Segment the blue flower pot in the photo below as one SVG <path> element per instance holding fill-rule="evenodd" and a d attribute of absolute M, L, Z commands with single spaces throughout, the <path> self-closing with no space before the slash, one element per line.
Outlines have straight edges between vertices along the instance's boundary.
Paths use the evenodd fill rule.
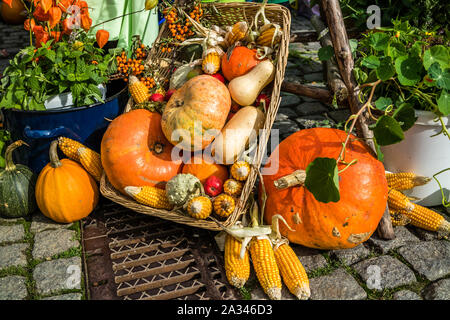
<path fill-rule="evenodd" d="M 100 146 L 103 135 L 110 122 L 122 113 L 126 105 L 128 98 L 128 94 L 126 87 L 122 81 L 115 81 L 107 86 L 108 97 L 104 103 L 99 103 L 82 107 L 56 110 L 38 111 L 26 111 L 15 109 L 2 109 L 5 129 L 10 132 L 12 141 L 23 140 L 31 146 L 17 149 L 14 154 L 16 163 L 24 164 L 38 175 L 42 169 L 49 161 L 49 151 L 50 143 L 61 135 L 78 141 L 95 151 L 100 152 Z"/>

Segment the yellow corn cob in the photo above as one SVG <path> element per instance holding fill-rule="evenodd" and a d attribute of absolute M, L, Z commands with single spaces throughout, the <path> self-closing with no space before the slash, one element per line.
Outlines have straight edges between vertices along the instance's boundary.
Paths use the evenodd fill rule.
<path fill-rule="evenodd" d="M 434 211 L 419 205 L 411 202 L 406 195 L 402 194 L 401 192 L 391 188 L 389 188 L 388 196 L 388 200 L 389 208 L 393 210 L 398 210 L 402 214 L 406 216 L 411 219 L 411 224 L 418 227 L 426 230 L 433 231 L 441 232 L 446 234 L 450 233 L 450 223 L 446 221 L 444 217 L 438 213 Z"/>
<path fill-rule="evenodd" d="M 277 265 L 279 268 L 283 280 L 290 292 L 295 295 L 298 299 L 303 300 L 307 300 L 311 295 L 309 284 L 309 280 L 305 270 L 299 259 L 291 247 L 288 244 L 284 243 L 274 249 L 274 253 Z"/>
<path fill-rule="evenodd" d="M 225 218 L 231 215 L 233 212 L 235 208 L 235 202 L 234 198 L 229 195 L 222 193 L 214 199 L 213 208 L 214 206 L 214 212 L 221 217 Z"/>
<path fill-rule="evenodd" d="M 416 186 L 420 186 L 425 184 L 432 180 L 431 178 L 420 176 L 415 175 L 414 173 L 406 172 L 399 173 L 386 173 L 386 177 L 388 184 L 388 186 L 394 189 L 399 190 L 406 190 L 411 189 Z"/>
<path fill-rule="evenodd" d="M 230 31 L 227 32 L 225 36 L 225 40 L 228 46 L 233 46 L 236 42 L 244 39 L 246 35 L 248 30 L 248 26 L 247 22 L 243 21 L 235 23 L 232 27 Z"/>
<path fill-rule="evenodd" d="M 100 154 L 90 149 L 85 147 L 80 147 L 77 152 L 80 160 L 80 162 L 85 169 L 89 173 L 93 176 L 95 180 L 99 182 L 101 178 L 103 171 L 103 167 L 102 167 Z"/>
<path fill-rule="evenodd" d="M 204 58 L 202 64 L 202 70 L 207 74 L 214 74 L 218 72 L 220 68 L 221 60 L 220 61 L 220 56 L 218 53 L 213 51 L 213 52 L 208 53 Z"/>
<path fill-rule="evenodd" d="M 248 251 L 246 249 L 243 259 L 240 258 L 240 252 L 242 247 L 242 243 L 231 235 L 227 234 L 225 242 L 224 255 L 226 275 L 228 280 L 230 284 L 238 288 L 242 288 L 248 279 L 250 274 L 250 264 Z"/>
<path fill-rule="evenodd" d="M 281 299 L 281 289 L 282 287 L 281 278 L 271 243 L 268 238 L 253 238 L 250 243 L 250 252 L 255 272 L 261 286 L 270 299 L 275 300 Z"/>
<path fill-rule="evenodd" d="M 208 197 L 204 196 L 197 196 L 199 197 L 195 197 L 188 202 L 187 207 L 187 211 L 191 217 L 195 218 L 196 219 L 205 219 L 211 214 L 212 210 L 212 205 L 211 201 Z"/>
<path fill-rule="evenodd" d="M 240 182 L 233 179 L 228 179 L 224 182 L 223 187 L 225 193 L 234 197 L 236 197 L 240 195 L 242 191 L 243 187 L 243 184 Z"/>
<path fill-rule="evenodd" d="M 245 161 L 236 161 L 232 166 L 230 170 L 230 172 L 233 178 L 239 181 L 243 181 L 247 180 L 251 170 L 250 165 Z"/>
<path fill-rule="evenodd" d="M 277 32 L 275 27 L 271 27 L 263 31 L 257 39 L 257 44 L 261 46 L 273 47 L 276 44 L 280 42 L 281 38 L 282 29 L 279 29 Z"/>
<path fill-rule="evenodd" d="M 84 145 L 79 142 L 66 137 L 59 137 L 58 140 L 58 146 L 63 153 L 70 159 L 75 161 L 80 162 L 78 151 L 79 148 L 85 147 Z"/>
<path fill-rule="evenodd" d="M 131 74 L 129 81 L 129 91 L 135 102 L 135 103 L 139 104 L 148 101 L 149 97 L 150 97 L 149 90 L 145 84 L 139 80 L 136 76 L 132 75 Z"/>
<path fill-rule="evenodd" d="M 138 202 L 145 205 L 155 208 L 171 210 L 174 206 L 168 202 L 165 190 L 154 187 L 148 186 L 140 187 L 128 186 L 124 188 L 125 192 L 133 198 Z"/>
<path fill-rule="evenodd" d="M 404 226 L 410 223 L 411 221 L 411 219 L 398 211 L 389 210 L 391 221 L 393 226 Z"/>

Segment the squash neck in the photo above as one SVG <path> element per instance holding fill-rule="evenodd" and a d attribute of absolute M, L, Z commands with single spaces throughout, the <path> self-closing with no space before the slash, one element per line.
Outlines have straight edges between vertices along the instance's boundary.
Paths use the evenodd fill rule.
<path fill-rule="evenodd" d="M 297 170 L 292 173 L 288 175 L 282 177 L 275 181 L 274 182 L 275 187 L 278 189 L 284 189 L 295 186 L 300 185 L 300 186 L 304 185 L 306 178 L 306 171 L 304 170 Z"/>
<path fill-rule="evenodd" d="M 12 156 L 13 151 L 17 148 L 23 145 L 30 146 L 21 140 L 19 140 L 13 143 L 8 146 L 5 152 L 5 170 L 10 171 L 12 171 L 16 169 L 16 166 L 13 161 Z"/>
<path fill-rule="evenodd" d="M 57 168 L 62 166 L 62 165 L 58 156 L 57 151 L 58 142 L 57 140 L 53 140 L 51 144 L 49 154 L 51 168 Z"/>

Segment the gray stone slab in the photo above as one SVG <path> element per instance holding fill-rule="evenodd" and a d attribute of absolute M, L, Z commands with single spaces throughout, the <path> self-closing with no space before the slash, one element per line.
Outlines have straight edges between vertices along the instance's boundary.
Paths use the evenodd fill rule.
<path fill-rule="evenodd" d="M 79 242 L 75 240 L 76 232 L 72 230 L 62 229 L 58 229 L 56 230 L 48 230 L 37 233 L 34 238 L 34 247 L 32 253 L 34 259 L 45 259 L 64 252 L 72 248 L 75 248 L 79 246 Z"/>
<path fill-rule="evenodd" d="M 59 301 L 66 300 L 81 300 L 82 298 L 82 294 L 80 293 L 71 293 L 67 294 L 55 296 L 43 298 L 42 300 L 55 300 Z"/>
<path fill-rule="evenodd" d="M 301 118 L 296 118 L 295 120 L 300 128 L 301 129 L 308 129 L 317 127 L 323 122 L 328 120 L 328 118 L 324 116 L 320 115 L 308 115 L 310 116 L 299 117 Z"/>
<path fill-rule="evenodd" d="M 384 254 L 385 254 L 391 250 L 399 248 L 410 243 L 415 243 L 420 242 L 420 239 L 410 232 L 406 227 L 402 226 L 394 227 L 394 231 L 396 238 L 392 240 L 386 240 L 380 239 L 375 232 L 367 241 L 368 244 L 376 248 L 376 250 Z"/>
<path fill-rule="evenodd" d="M 19 276 L 9 276 L 0 278 L 0 300 L 22 300 L 26 298 L 28 294 L 27 292 L 26 281 L 25 277 Z"/>
<path fill-rule="evenodd" d="M 74 257 L 66 259 L 60 259 L 42 262 L 36 266 L 33 272 L 33 277 L 35 281 L 38 294 L 47 295 L 68 289 L 81 289 L 81 277 L 82 273 L 81 264 L 81 257 Z"/>
<path fill-rule="evenodd" d="M 306 102 L 299 104 L 295 109 L 297 115 L 301 117 L 310 115 L 314 115 L 326 113 L 328 112 L 328 108 L 326 106 L 319 102 Z"/>
<path fill-rule="evenodd" d="M 380 291 L 387 288 L 395 288 L 403 285 L 407 285 L 416 282 L 415 276 L 412 270 L 398 260 L 390 256 L 380 256 L 363 261 L 353 265 L 352 267 L 356 270 L 366 284 L 369 289 L 374 289 Z"/>
<path fill-rule="evenodd" d="M 348 249 L 336 250 L 330 251 L 330 255 L 338 259 L 343 263 L 347 265 L 351 265 L 355 263 L 360 261 L 365 258 L 370 254 L 370 250 L 366 248 L 362 243 L 354 248 Z"/>
<path fill-rule="evenodd" d="M 289 135 L 296 132 L 300 130 L 300 129 L 297 123 L 291 120 L 287 119 L 287 120 L 278 121 L 274 122 L 273 126 L 272 127 L 273 130 L 279 130 L 279 134 L 280 136 L 285 135 Z"/>
<path fill-rule="evenodd" d="M 285 95 L 281 96 L 280 108 L 287 108 L 294 107 L 298 105 L 302 102 L 302 100 L 299 96 L 291 94 L 287 95 Z"/>
<path fill-rule="evenodd" d="M 275 121 L 280 121 L 289 119 L 293 119 L 297 117 L 297 113 L 291 108 L 280 108 L 277 113 Z"/>
<path fill-rule="evenodd" d="M 27 265 L 27 258 L 25 252 L 29 245 L 25 243 L 17 243 L 13 244 L 4 246 L 0 246 L 0 269 L 11 267 L 22 267 Z"/>
<path fill-rule="evenodd" d="M 319 269 L 327 267 L 328 263 L 324 257 L 321 253 L 321 251 L 299 245 L 291 244 L 291 246 L 294 251 L 307 272 L 310 272 Z"/>
<path fill-rule="evenodd" d="M 443 279 L 435 282 L 427 286 L 423 291 L 424 298 L 427 300 L 450 300 L 450 278 L 446 278 L 448 279 Z"/>
<path fill-rule="evenodd" d="M 15 242 L 22 240 L 24 238 L 25 234 L 24 226 L 21 224 L 16 224 L 18 225 L 0 226 L 0 244 L 2 243 Z"/>
<path fill-rule="evenodd" d="M 417 294 L 409 290 L 403 290 L 396 292 L 393 296 L 393 300 L 422 300 L 422 298 Z"/>
<path fill-rule="evenodd" d="M 33 215 L 30 230 L 33 233 L 35 233 L 47 230 L 59 229 L 63 228 L 67 228 L 73 225 L 73 223 L 65 224 L 57 223 L 46 217 L 41 213 L 39 212 Z"/>
<path fill-rule="evenodd" d="M 330 117 L 331 118 L 338 123 L 342 122 L 346 122 L 348 119 L 352 114 L 349 109 L 341 109 L 343 110 L 338 110 L 329 112 L 328 114 Z"/>
<path fill-rule="evenodd" d="M 318 72 L 314 73 L 309 73 L 304 75 L 303 78 L 305 81 L 310 82 L 319 82 L 324 81 L 324 74 L 321 72 Z"/>
<path fill-rule="evenodd" d="M 353 277 L 340 268 L 327 275 L 310 279 L 311 300 L 362 300 L 367 298 L 367 294 L 364 290 Z"/>
<path fill-rule="evenodd" d="M 410 244 L 400 248 L 398 252 L 411 264 L 415 271 L 424 276 L 429 280 L 433 281 L 450 274 L 450 242 L 443 240 L 430 241 Z"/>
<path fill-rule="evenodd" d="M 251 291 L 251 300 L 269 300 L 269 298 L 262 288 L 257 279 L 256 274 L 252 272 L 249 279 L 247 283 L 257 283 L 257 286 L 252 290 Z M 282 286 L 281 295 L 281 300 L 298 300 L 295 296 L 291 294 L 283 282 Z"/>

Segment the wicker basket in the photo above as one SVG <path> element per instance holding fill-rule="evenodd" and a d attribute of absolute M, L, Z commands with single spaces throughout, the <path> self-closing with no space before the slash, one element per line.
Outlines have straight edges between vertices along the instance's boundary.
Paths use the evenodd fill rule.
<path fill-rule="evenodd" d="M 239 200 L 234 211 L 226 221 L 221 221 L 222 225 L 226 227 L 233 225 L 247 209 L 247 201 L 257 179 L 259 170 L 266 148 L 270 133 L 280 102 L 280 88 L 284 77 L 284 73 L 287 62 L 291 19 L 289 10 L 281 5 L 267 4 L 265 10 L 267 19 L 278 24 L 283 28 L 283 33 L 276 62 L 276 72 L 271 97 L 271 102 L 266 115 L 264 130 L 260 135 L 251 172 L 246 182 Z M 110 183 L 104 173 L 100 185 L 100 190 L 103 196 L 123 206 L 143 214 L 154 216 L 187 225 L 217 231 L 222 230 L 212 219 L 198 220 L 174 211 L 170 211 L 153 208 L 140 204 L 116 190 Z M 224 26 L 231 25 L 239 21 L 247 21 L 254 16 L 260 8 L 260 4 L 252 3 L 216 3 L 214 4 L 204 4 L 204 6 L 215 6 L 201 20 L 207 20 L 213 25 Z M 159 46 L 153 46 L 146 63 L 154 68 L 158 65 L 159 69 L 155 79 L 163 84 L 165 79 L 170 77 L 170 66 L 161 59 L 174 57 L 169 53 L 163 53 L 159 50 Z M 164 22 L 155 44 L 162 38 L 169 37 L 169 32 Z M 124 112 L 130 111 L 134 103 L 131 98 Z"/>

